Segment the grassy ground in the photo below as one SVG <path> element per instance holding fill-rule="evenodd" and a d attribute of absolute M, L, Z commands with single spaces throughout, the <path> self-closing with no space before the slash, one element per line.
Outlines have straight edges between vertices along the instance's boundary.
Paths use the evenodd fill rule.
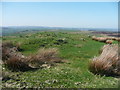
<path fill-rule="evenodd" d="M 27 88 L 36 87 L 43 87 L 62 88 L 66 87 L 64 88 L 117 88 L 118 86 L 118 78 L 112 77 L 107 77 L 103 76 L 95 75 L 90 72 L 88 68 L 90 60 L 95 56 L 99 55 L 99 52 L 100 48 L 105 44 L 103 43 L 94 41 L 87 35 L 91 35 L 90 34 L 89 32 L 77 32 L 67 31 L 57 32 L 53 31 L 55 32 L 40 32 L 32 34 L 19 35 L 6 37 L 3 37 L 3 41 L 12 41 L 15 43 L 20 43 L 23 50 L 24 51 L 20 51 L 25 55 L 29 55 L 37 52 L 39 48 L 44 48 L 55 47 L 59 49 L 59 56 L 65 60 L 67 62 L 65 63 L 60 63 L 50 68 L 45 68 L 32 71 L 20 72 L 11 72 L 11 76 L 18 78 L 16 79 L 18 80 L 11 79 L 5 82 L 3 82 L 3 87 L 4 87 L 6 83 L 8 87 L 29 87 Z M 59 43 L 58 40 L 60 39 L 64 39 L 65 42 Z M 85 41 L 82 39 L 83 37 L 85 40 Z"/>

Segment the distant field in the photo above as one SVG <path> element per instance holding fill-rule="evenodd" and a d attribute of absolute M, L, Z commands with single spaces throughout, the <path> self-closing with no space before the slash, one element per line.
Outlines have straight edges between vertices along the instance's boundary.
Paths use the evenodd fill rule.
<path fill-rule="evenodd" d="M 7 27 L 1 27 L 0 30 L 1 31 L 3 32 L 0 32 L 0 36 L 2 34 L 4 36 L 12 35 L 22 33 L 22 32 L 26 33 L 35 32 L 41 31 L 45 31 L 56 30 L 54 31 L 59 30 L 57 31 L 61 30 L 59 31 L 63 30 L 61 31 L 65 30 L 69 31 L 73 30 L 72 31 L 74 30 L 75 31 L 81 31 L 79 30 L 86 31 L 95 31 L 95 33 L 99 33 L 100 34 L 102 32 L 106 31 L 105 34 L 107 31 L 108 35 L 109 33 L 118 32 L 118 30 L 117 29 L 113 29 L 109 28 L 108 29 L 102 28 L 71 28 L 57 27 L 49 27 L 35 26 L 11 26 Z M 99 32 L 96 32 L 97 31 Z"/>
<path fill-rule="evenodd" d="M 89 68 L 89 63 L 94 57 L 99 55 L 99 51 L 102 46 L 106 44 L 105 43 L 94 41 L 92 40 L 90 36 L 95 35 L 89 31 L 68 31 L 65 30 L 61 31 L 46 31 L 27 33 L 21 32 L 23 33 L 18 33 L 13 35 L 5 36 L 2 38 L 4 43 L 6 41 L 11 41 L 15 43 L 13 44 L 20 43 L 22 49 L 21 53 L 22 53 L 27 56 L 31 54 L 35 54 L 40 48 L 58 48 L 59 52 L 59 57 L 60 57 L 65 61 L 64 63 L 60 63 L 55 66 L 48 68 L 39 69 L 34 71 L 20 72 L 11 72 L 11 76 L 17 77 L 14 75 L 17 75 L 18 80 L 11 79 L 4 82 L 3 80 L 3 87 L 5 87 L 5 84 L 9 84 L 7 85 L 14 88 L 17 87 L 26 87 L 28 88 L 39 87 L 43 88 L 41 87 L 63 88 L 117 88 L 118 86 L 118 78 L 95 75 L 89 71 L 88 66 Z M 60 39 L 64 39 L 64 41 L 63 42 L 59 42 Z M 5 70 L 9 71 L 8 69 Z M 116 42 L 115 42 L 113 43 L 118 43 Z"/>

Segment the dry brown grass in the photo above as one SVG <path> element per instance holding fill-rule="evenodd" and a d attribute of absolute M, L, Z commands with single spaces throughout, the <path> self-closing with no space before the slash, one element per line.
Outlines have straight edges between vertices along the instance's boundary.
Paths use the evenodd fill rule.
<path fill-rule="evenodd" d="M 92 36 L 92 40 L 98 41 L 97 40 L 96 36 Z"/>
<path fill-rule="evenodd" d="M 107 40 L 116 40 L 116 37 L 107 37 Z"/>
<path fill-rule="evenodd" d="M 12 44 L 14 43 L 10 42 L 5 42 L 3 43 L 2 44 L 2 60 L 7 67 L 12 70 L 17 71 L 17 70 L 20 71 L 18 70 L 23 71 L 29 69 L 28 63 L 27 62 L 27 58 L 24 57 L 23 59 L 23 55 L 19 52 L 18 51 L 17 47 Z"/>
<path fill-rule="evenodd" d="M 62 62 L 60 58 L 58 56 L 58 49 L 56 48 L 43 49 L 45 48 L 41 49 L 40 49 L 37 54 L 33 55 L 32 54 L 29 58 L 29 62 L 36 67 L 42 66 L 41 65 L 46 63 L 49 64 L 54 63 L 58 63 Z"/>
<path fill-rule="evenodd" d="M 5 48 L 2 48 L 2 61 L 3 61 L 7 60 L 10 56 L 9 53 L 11 52 L 7 49 Z"/>
<path fill-rule="evenodd" d="M 27 70 L 31 68 L 38 68 L 42 66 L 44 64 L 54 65 L 54 63 L 61 63 L 62 61 L 58 56 L 58 49 L 56 48 L 52 48 L 44 49 L 44 48 L 39 50 L 36 54 L 31 55 L 27 57 L 26 57 L 19 52 L 18 47 L 20 47 L 19 43 L 17 46 L 15 46 L 11 43 L 5 42 L 4 44 L 3 42 L 2 53 L 2 60 L 6 66 L 10 69 L 16 71 L 20 71 L 18 70 L 22 71 Z"/>
<path fill-rule="evenodd" d="M 14 43 L 11 42 L 6 42 L 2 43 L 2 61 L 5 61 L 12 57 L 17 56 L 21 57 L 22 55 L 22 54 L 18 52 L 18 47 L 12 44 Z"/>
<path fill-rule="evenodd" d="M 100 37 L 92 36 L 92 40 L 93 40 L 106 43 L 108 44 L 112 44 L 113 41 L 111 40 L 115 40 L 119 42 L 120 42 L 120 38 L 116 37 Z"/>
<path fill-rule="evenodd" d="M 108 40 L 107 39 L 106 44 L 112 44 L 114 42 L 112 40 Z"/>
<path fill-rule="evenodd" d="M 100 42 L 106 42 L 107 38 L 103 37 L 97 37 L 97 40 Z"/>
<path fill-rule="evenodd" d="M 94 74 L 109 75 L 120 75 L 120 67 L 119 69 L 120 63 L 120 59 L 118 55 L 119 55 L 118 50 L 118 45 L 106 45 L 102 48 L 102 52 L 100 56 L 93 59 L 93 60 L 90 64 L 90 68 L 89 68 L 91 72 L 96 73 Z"/>
<path fill-rule="evenodd" d="M 93 40 L 101 42 L 106 42 L 107 38 L 105 37 L 97 37 L 93 36 L 92 39 Z"/>
<path fill-rule="evenodd" d="M 6 61 L 5 64 L 8 68 L 14 71 L 25 71 L 30 69 L 30 66 L 29 68 L 28 63 L 24 62 L 25 61 L 20 59 L 22 58 L 18 57 L 10 57 L 9 60 Z"/>
<path fill-rule="evenodd" d="M 120 42 L 120 38 L 115 38 L 116 41 Z"/>
<path fill-rule="evenodd" d="M 12 42 L 5 42 L 3 43 L 2 44 L 2 60 L 4 61 L 8 59 L 10 55 L 9 56 L 10 50 L 9 48 L 13 48 L 14 46 Z"/>

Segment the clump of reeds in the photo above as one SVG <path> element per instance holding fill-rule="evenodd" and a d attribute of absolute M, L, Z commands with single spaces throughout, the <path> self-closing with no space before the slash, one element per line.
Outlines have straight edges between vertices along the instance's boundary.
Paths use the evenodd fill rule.
<path fill-rule="evenodd" d="M 118 45 L 105 45 L 102 49 L 101 51 L 101 55 L 97 57 L 96 56 L 90 64 L 90 68 L 89 66 L 90 71 L 96 74 L 107 75 L 120 75 L 120 66 L 119 68 L 120 64 L 120 56 L 119 58 L 120 53 L 118 53 L 118 47 L 119 49 Z"/>

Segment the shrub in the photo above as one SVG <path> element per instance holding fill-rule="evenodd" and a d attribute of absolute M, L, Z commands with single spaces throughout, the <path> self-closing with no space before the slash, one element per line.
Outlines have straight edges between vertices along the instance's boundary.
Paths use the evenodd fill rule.
<path fill-rule="evenodd" d="M 118 45 L 106 45 L 102 48 L 101 53 L 102 54 L 98 57 L 95 57 L 91 63 L 90 64 L 90 68 L 89 66 L 90 71 L 96 74 L 107 75 L 120 75 L 120 66 L 119 68 L 120 64 L 120 57 L 117 55 L 120 55 L 120 53 L 118 53 L 118 47 L 119 49 Z"/>

